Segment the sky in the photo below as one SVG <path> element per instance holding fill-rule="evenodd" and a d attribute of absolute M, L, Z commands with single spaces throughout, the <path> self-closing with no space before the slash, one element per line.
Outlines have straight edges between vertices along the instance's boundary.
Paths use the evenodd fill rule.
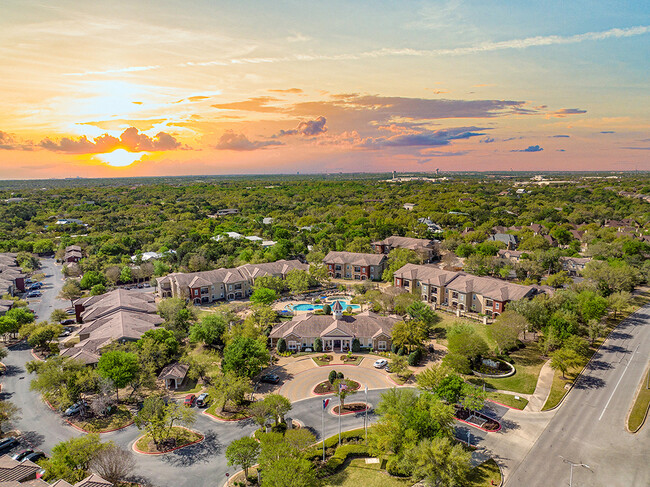
<path fill-rule="evenodd" d="M 292 173 L 537 170 L 650 170 L 650 2 L 644 1 L 383 1 L 332 1 L 112 0 L 2 0 L 0 7 L 0 179 Z"/>

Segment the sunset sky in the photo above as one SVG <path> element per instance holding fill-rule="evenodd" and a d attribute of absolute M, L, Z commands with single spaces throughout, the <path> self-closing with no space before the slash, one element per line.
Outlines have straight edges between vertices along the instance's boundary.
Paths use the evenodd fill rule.
<path fill-rule="evenodd" d="M 650 3 L 646 1 L 373 1 L 313 1 L 127 0 L 1 0 L 0 13 L 0 179 L 209 174 L 294 173 L 465 170 L 650 170 Z"/>

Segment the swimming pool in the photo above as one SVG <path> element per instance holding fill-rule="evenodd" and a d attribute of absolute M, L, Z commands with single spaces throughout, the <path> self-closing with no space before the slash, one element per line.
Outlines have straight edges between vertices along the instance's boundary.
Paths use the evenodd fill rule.
<path fill-rule="evenodd" d="M 287 309 L 292 309 L 296 311 L 309 311 L 322 310 L 324 305 L 322 304 L 311 304 L 303 303 L 292 306 L 288 304 Z M 339 302 L 345 311 L 349 307 L 356 311 L 360 309 L 360 305 L 352 304 L 345 301 L 339 300 Z M 330 307 L 334 305 L 334 301 L 329 303 Z"/>

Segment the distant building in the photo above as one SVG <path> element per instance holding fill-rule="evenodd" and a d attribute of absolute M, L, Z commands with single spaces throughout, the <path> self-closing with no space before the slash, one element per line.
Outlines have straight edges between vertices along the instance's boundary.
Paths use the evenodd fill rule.
<path fill-rule="evenodd" d="M 83 256 L 81 247 L 76 245 L 71 245 L 65 248 L 64 262 L 69 263 L 77 263 L 81 260 Z"/>
<path fill-rule="evenodd" d="M 371 243 L 376 253 L 387 254 L 394 248 L 400 248 L 412 250 L 418 253 L 424 261 L 431 261 L 437 254 L 437 248 L 434 241 L 427 239 L 422 239 L 397 236 L 390 236 L 383 240 Z"/>
<path fill-rule="evenodd" d="M 0 296 L 7 294 L 13 296 L 16 291 L 24 292 L 26 290 L 25 283 L 26 274 L 23 273 L 16 260 L 17 254 L 13 253 L 0 253 Z"/>
<path fill-rule="evenodd" d="M 262 223 L 266 225 L 271 225 L 273 223 L 274 219 L 270 217 L 265 217 L 264 219 L 263 217 Z"/>
<path fill-rule="evenodd" d="M 503 233 L 497 233 L 488 237 L 487 241 L 496 242 L 501 242 L 506 244 L 507 249 L 512 250 L 516 250 L 518 243 L 518 238 L 514 235 L 507 234 Z"/>
<path fill-rule="evenodd" d="M 580 275 L 587 265 L 592 259 L 588 257 L 587 258 L 577 257 L 563 257 L 565 256 L 559 258 L 560 264 L 562 265 L 562 269 L 567 272 L 568 275 L 572 276 L 576 276 Z"/>
<path fill-rule="evenodd" d="M 217 210 L 214 214 L 210 215 L 207 216 L 210 218 L 218 218 L 229 215 L 234 215 L 239 213 L 239 209 L 231 208 L 224 208 L 226 209 L 221 209 Z"/>
<path fill-rule="evenodd" d="M 403 208 L 410 211 L 414 209 L 416 206 L 416 204 L 410 203 L 405 203 L 404 205 L 403 203 Z"/>
<path fill-rule="evenodd" d="M 428 218 L 419 218 L 417 222 L 426 225 L 429 232 L 436 233 L 443 233 L 443 228 L 439 225 Z"/>

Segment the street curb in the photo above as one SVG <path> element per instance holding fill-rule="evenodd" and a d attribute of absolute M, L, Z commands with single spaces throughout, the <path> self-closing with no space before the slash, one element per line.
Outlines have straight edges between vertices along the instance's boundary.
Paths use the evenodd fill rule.
<path fill-rule="evenodd" d="M 252 416 L 247 416 L 243 418 L 235 419 L 226 419 L 220 418 L 212 414 L 207 412 L 207 410 L 201 412 L 201 414 L 208 416 L 214 420 L 220 422 L 232 423 L 240 421 L 243 421 L 252 418 Z"/>
<path fill-rule="evenodd" d="M 502 403 L 491 399 L 485 399 L 488 401 L 499 405 L 507 408 L 519 411 L 525 411 L 522 409 L 511 406 Z"/>
<path fill-rule="evenodd" d="M 499 432 L 502 428 L 502 426 L 500 422 L 496 420 L 492 420 L 495 421 L 499 424 L 499 428 L 495 430 L 488 430 L 479 426 L 461 419 L 454 416 L 454 419 L 467 425 L 478 429 L 488 433 L 494 433 Z"/>
<path fill-rule="evenodd" d="M 629 433 L 634 434 L 638 433 L 644 425 L 650 414 L 650 405 L 646 409 L 646 411 L 643 419 L 637 428 L 633 431 L 629 429 L 628 425 L 629 421 L 629 417 L 639 395 L 645 386 L 644 382 L 645 383 L 648 379 L 648 374 L 650 371 L 650 365 L 646 367 L 642 376 L 642 379 L 635 393 L 632 403 L 631 403 L 625 418 L 625 428 Z"/>
<path fill-rule="evenodd" d="M 366 408 L 362 411 L 358 411 L 344 412 L 340 414 L 340 415 L 334 412 L 334 409 L 340 405 L 335 405 L 331 408 L 329 409 L 328 413 L 333 416 L 336 417 L 349 415 L 354 414 L 365 414 L 367 410 L 368 411 L 372 411 L 372 404 L 368 403 L 353 402 L 348 404 L 366 404 Z"/>
<path fill-rule="evenodd" d="M 44 362 L 44 360 L 36 355 L 33 351 L 33 349 L 29 351 L 31 352 L 30 353 L 34 358 L 35 359 L 39 361 Z"/>
<path fill-rule="evenodd" d="M 182 446 L 176 447 L 166 451 L 162 452 L 144 452 L 140 450 L 136 447 L 137 442 L 146 435 L 146 434 L 139 437 L 133 442 L 132 446 L 132 450 L 136 453 L 143 455 L 151 455 L 155 456 L 164 455 L 189 446 L 202 442 L 205 438 L 205 436 L 197 431 L 182 427 L 181 425 L 177 427 L 182 428 L 197 434 L 201 436 L 200 439 Z"/>

